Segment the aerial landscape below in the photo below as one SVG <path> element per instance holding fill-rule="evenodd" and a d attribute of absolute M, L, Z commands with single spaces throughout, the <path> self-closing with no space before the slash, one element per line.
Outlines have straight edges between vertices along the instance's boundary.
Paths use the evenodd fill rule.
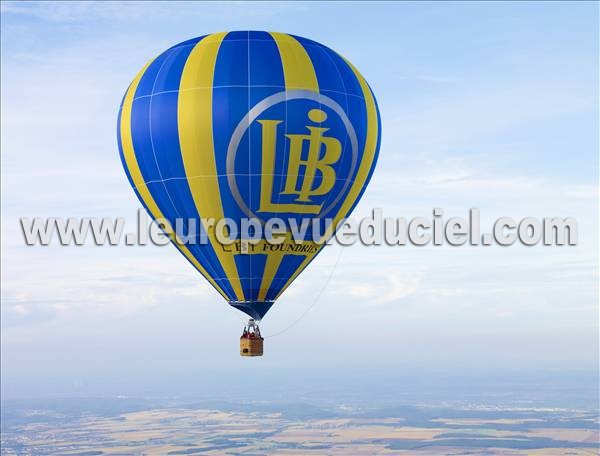
<path fill-rule="evenodd" d="M 419 404 L 407 405 L 405 400 L 366 395 L 364 402 L 344 400 L 357 394 L 328 392 L 309 399 L 310 391 L 278 400 L 268 400 L 261 394 L 258 399 L 250 400 L 233 395 L 231 400 L 202 397 L 169 398 L 120 396 L 47 399 L 14 399 L 3 402 L 2 455 L 111 455 L 146 454 L 165 455 L 224 454 L 257 455 L 305 455 L 310 454 L 355 455 L 391 454 L 444 455 L 471 454 L 502 455 L 596 455 L 598 447 L 600 418 L 596 404 L 586 403 L 584 397 L 564 396 L 576 407 L 570 407 L 552 399 L 556 389 L 541 386 L 537 393 L 515 389 L 492 398 L 470 393 L 467 397 L 454 394 L 457 400 L 451 403 L 432 397 L 428 400 L 418 399 Z M 419 396 L 406 387 L 407 395 Z"/>

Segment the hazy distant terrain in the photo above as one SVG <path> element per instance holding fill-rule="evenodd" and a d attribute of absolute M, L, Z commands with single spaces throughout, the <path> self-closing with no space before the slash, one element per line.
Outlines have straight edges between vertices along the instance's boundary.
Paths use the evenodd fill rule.
<path fill-rule="evenodd" d="M 211 401 L 183 404 L 165 401 L 161 404 L 145 399 L 119 398 L 87 398 L 34 401 L 14 400 L 3 403 L 2 455 L 54 455 L 155 454 L 159 455 L 230 454 L 256 455 L 313 454 L 350 455 L 393 454 L 445 455 L 468 454 L 599 455 L 599 417 L 595 411 L 558 408 L 466 406 L 457 408 L 400 405 L 376 408 L 344 406 L 318 406 L 306 404 L 270 404 L 262 402 L 231 403 Z"/>

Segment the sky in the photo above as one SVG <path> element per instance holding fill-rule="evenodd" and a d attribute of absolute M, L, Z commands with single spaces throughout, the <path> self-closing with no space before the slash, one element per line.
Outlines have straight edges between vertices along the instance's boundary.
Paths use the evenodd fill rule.
<path fill-rule="evenodd" d="M 131 393 L 174 378 L 201 385 L 208 377 L 260 375 L 266 380 L 287 376 L 315 381 L 323 374 L 335 378 L 377 372 L 394 380 L 399 372 L 466 374 L 470 372 L 598 372 L 598 293 L 598 4 L 593 2 L 405 3 L 96 3 L 2 3 L 2 136 L 1 141 L 2 213 L 2 396 L 84 393 L 113 385 Z M 228 306 L 172 246 L 25 246 L 18 220 L 22 217 L 126 217 L 132 227 L 139 203 L 127 181 L 119 159 L 116 140 L 116 112 L 128 84 L 147 61 L 178 42 L 212 32 L 249 29 L 287 32 L 322 42 L 347 58 L 365 75 L 378 101 L 383 124 L 380 158 L 371 183 L 353 216 L 360 217 L 379 206 L 386 217 L 431 217 L 434 207 L 443 207 L 445 217 L 467 217 L 469 208 L 479 207 L 484 227 L 499 217 L 576 217 L 580 229 L 578 246 L 443 247 L 377 246 L 328 247 L 283 295 L 260 326 L 267 337 L 263 359 L 240 359 L 237 340 L 246 317 Z"/>

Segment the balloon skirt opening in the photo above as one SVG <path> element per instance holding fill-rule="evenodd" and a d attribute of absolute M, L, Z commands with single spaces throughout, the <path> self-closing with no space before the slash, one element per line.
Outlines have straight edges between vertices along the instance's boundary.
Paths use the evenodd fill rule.
<path fill-rule="evenodd" d="M 245 313 L 255 320 L 260 321 L 273 305 L 275 301 L 231 301 L 228 303 L 232 306 Z"/>

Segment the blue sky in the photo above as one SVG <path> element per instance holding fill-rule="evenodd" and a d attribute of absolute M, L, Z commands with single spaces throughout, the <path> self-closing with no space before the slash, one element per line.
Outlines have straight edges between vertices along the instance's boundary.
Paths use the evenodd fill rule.
<path fill-rule="evenodd" d="M 85 388 L 86 379 L 129 371 L 132 377 L 168 371 L 184 375 L 221 371 L 250 372 L 257 367 L 274 374 L 310 369 L 349 372 L 359 368 L 521 369 L 596 370 L 598 354 L 598 3 L 308 3 L 19 3 L 2 2 L 2 386 L 8 391 L 58 378 L 61 389 Z M 371 84 L 379 103 L 383 127 L 380 160 L 370 186 L 354 215 L 361 216 L 380 206 L 391 217 L 430 216 L 434 207 L 443 207 L 447 216 L 466 216 L 470 207 L 480 207 L 484 224 L 502 216 L 573 216 L 580 222 L 578 247 L 374 247 L 328 248 L 288 290 L 264 322 L 263 333 L 275 334 L 294 322 L 326 286 L 316 307 L 286 333 L 266 341 L 266 357 L 248 364 L 237 355 L 237 339 L 244 317 L 228 307 L 172 247 L 25 247 L 19 231 L 18 217 L 51 216 L 127 217 L 133 220 L 138 203 L 120 166 L 115 135 L 118 104 L 131 79 L 148 60 L 176 42 L 215 31 L 248 29 L 283 31 L 323 42 L 352 61 Z M 349 328 L 362 335 L 359 345 L 347 339 Z"/>

